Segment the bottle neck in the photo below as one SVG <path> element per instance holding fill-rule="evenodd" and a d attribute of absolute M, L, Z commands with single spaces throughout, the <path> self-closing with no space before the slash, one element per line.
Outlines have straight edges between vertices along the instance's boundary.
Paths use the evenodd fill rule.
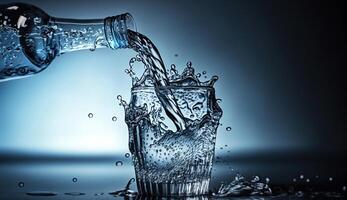
<path fill-rule="evenodd" d="M 58 18 L 52 18 L 50 21 L 50 26 L 54 31 L 54 37 L 59 48 L 59 54 L 75 51 L 88 49 L 89 50 L 94 50 L 98 48 L 103 48 L 108 47 L 112 49 L 127 48 L 129 47 L 129 45 L 127 33 L 127 29 L 134 27 L 132 19 L 129 21 L 128 14 L 123 14 L 125 15 L 120 15 L 103 19 L 87 20 L 66 19 Z M 131 22 L 131 27 L 127 23 Z"/>

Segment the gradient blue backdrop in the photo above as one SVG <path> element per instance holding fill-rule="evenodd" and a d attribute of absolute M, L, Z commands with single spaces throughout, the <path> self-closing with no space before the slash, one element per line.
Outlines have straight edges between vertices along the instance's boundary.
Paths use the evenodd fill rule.
<path fill-rule="evenodd" d="M 344 152 L 345 117 L 341 118 L 346 106 L 341 107 L 343 101 L 339 95 L 342 89 L 339 71 L 341 64 L 338 60 L 344 54 L 339 50 L 340 28 L 342 31 L 342 21 L 337 14 L 325 14 L 320 1 L 215 1 L 211 2 L 185 1 L 69 1 L 65 0 L 55 1 L 28 0 L 23 2 L 34 4 L 53 16 L 69 18 L 102 18 L 127 12 L 134 16 L 138 31 L 146 35 L 154 41 L 161 53 L 166 65 L 175 63 L 181 70 L 187 61 L 192 61 L 195 68 L 200 72 L 207 71 L 208 76 L 217 75 L 221 78 L 216 85 L 217 96 L 222 99 L 221 106 L 224 113 L 218 133 L 217 146 L 229 144 L 234 152 L 263 151 L 321 151 Z M 56 58 L 46 71 L 31 78 L 0 83 L 0 153 L 17 152 L 48 154 L 66 154 L 91 155 L 124 153 L 127 149 L 127 129 L 124 119 L 123 107 L 119 106 L 116 97 L 119 93 L 128 101 L 131 85 L 130 78 L 123 72 L 129 60 L 135 53 L 131 50 L 121 50 L 99 49 L 94 52 L 84 51 L 70 53 Z M 232 126 L 232 133 L 225 130 L 226 126 Z M 91 120 L 87 116 L 90 112 L 95 115 Z M 117 123 L 111 120 L 112 116 L 117 116 Z M 12 1 L 1 0 L 0 3 L 7 3 Z M 330 8 L 335 8 L 333 2 Z"/>

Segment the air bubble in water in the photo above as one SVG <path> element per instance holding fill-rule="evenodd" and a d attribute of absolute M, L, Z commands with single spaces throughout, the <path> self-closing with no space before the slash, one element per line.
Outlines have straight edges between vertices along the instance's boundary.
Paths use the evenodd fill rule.
<path fill-rule="evenodd" d="M 103 193 L 96 193 L 93 195 L 97 196 L 101 196 L 105 194 Z"/>
<path fill-rule="evenodd" d="M 304 175 L 300 175 L 300 179 L 304 179 Z"/>
<path fill-rule="evenodd" d="M 114 164 L 117 166 L 122 166 L 123 164 L 123 162 L 122 161 L 118 161 Z"/>
<path fill-rule="evenodd" d="M 226 127 L 226 131 L 231 131 L 233 129 L 230 127 Z"/>
<path fill-rule="evenodd" d="M 293 182 L 296 182 L 297 181 L 296 178 L 293 178 Z"/>
<path fill-rule="evenodd" d="M 93 116 L 93 113 L 89 113 L 88 116 L 89 118 L 93 118 L 94 114 Z"/>
<path fill-rule="evenodd" d="M 174 54 L 174 57 L 178 57 L 178 54 Z"/>
<path fill-rule="evenodd" d="M 112 119 L 112 121 L 115 121 L 113 122 L 117 121 L 117 117 L 115 116 L 113 116 Z"/>
<path fill-rule="evenodd" d="M 74 182 L 77 182 L 78 179 L 75 177 L 71 180 Z"/>
<path fill-rule="evenodd" d="M 310 181 L 310 179 L 306 179 L 306 182 L 309 183 Z"/>
<path fill-rule="evenodd" d="M 130 154 L 129 153 L 125 153 L 125 157 L 128 158 L 130 157 Z"/>
<path fill-rule="evenodd" d="M 347 188 L 345 187 L 347 186 L 343 186 L 342 189 L 344 192 L 345 192 Z"/>
<path fill-rule="evenodd" d="M 206 71 L 203 71 L 202 74 L 205 75 L 206 73 Z"/>
<path fill-rule="evenodd" d="M 329 180 L 330 182 L 334 180 L 333 179 L 332 177 L 329 177 Z"/>
<path fill-rule="evenodd" d="M 23 188 L 24 186 L 24 182 L 18 182 L 18 187 Z"/>

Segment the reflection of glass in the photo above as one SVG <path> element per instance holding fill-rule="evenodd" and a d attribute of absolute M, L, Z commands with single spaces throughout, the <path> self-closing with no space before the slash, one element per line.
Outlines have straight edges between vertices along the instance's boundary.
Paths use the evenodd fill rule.
<path fill-rule="evenodd" d="M 153 87 L 136 87 L 132 89 L 132 95 L 130 103 L 126 110 L 126 120 L 129 130 L 129 149 L 133 155 L 133 159 L 135 170 L 138 190 L 140 194 L 150 196 L 186 196 L 207 194 L 209 185 L 215 146 L 216 131 L 221 114 L 221 112 L 215 100 L 214 88 L 207 86 L 172 86 L 159 88 L 160 93 L 165 93 L 170 88 L 174 96 L 182 113 L 186 119 L 187 127 L 183 132 L 173 132 L 169 130 L 165 124 L 164 110 L 157 97 Z"/>

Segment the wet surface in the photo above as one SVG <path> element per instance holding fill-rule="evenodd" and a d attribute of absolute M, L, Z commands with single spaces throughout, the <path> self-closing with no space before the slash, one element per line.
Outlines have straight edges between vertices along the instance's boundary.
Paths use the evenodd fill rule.
<path fill-rule="evenodd" d="M 130 179 L 134 177 L 134 171 L 129 158 L 123 156 L 104 158 L 52 158 L 36 157 L 32 158 L 24 157 L 16 159 L 2 158 L 0 164 L 0 199 L 36 199 L 137 199 L 147 199 L 136 197 L 136 187 L 134 183 L 128 184 Z M 259 179 L 263 183 L 268 183 L 272 192 L 272 196 L 247 193 L 246 189 L 244 194 L 225 197 L 209 197 L 185 198 L 189 199 L 302 199 L 344 199 L 346 192 L 346 167 L 340 159 L 325 158 L 322 154 L 316 158 L 303 157 L 294 159 L 289 155 L 284 157 L 274 155 L 270 158 L 266 158 L 259 153 L 257 159 L 251 156 L 221 155 L 217 152 L 217 159 L 212 172 L 212 180 L 210 186 L 211 192 L 217 192 L 221 184 L 228 185 L 234 180 L 237 173 L 242 174 L 252 185 L 252 180 Z M 122 161 L 124 165 L 118 166 L 114 165 L 115 161 Z"/>

